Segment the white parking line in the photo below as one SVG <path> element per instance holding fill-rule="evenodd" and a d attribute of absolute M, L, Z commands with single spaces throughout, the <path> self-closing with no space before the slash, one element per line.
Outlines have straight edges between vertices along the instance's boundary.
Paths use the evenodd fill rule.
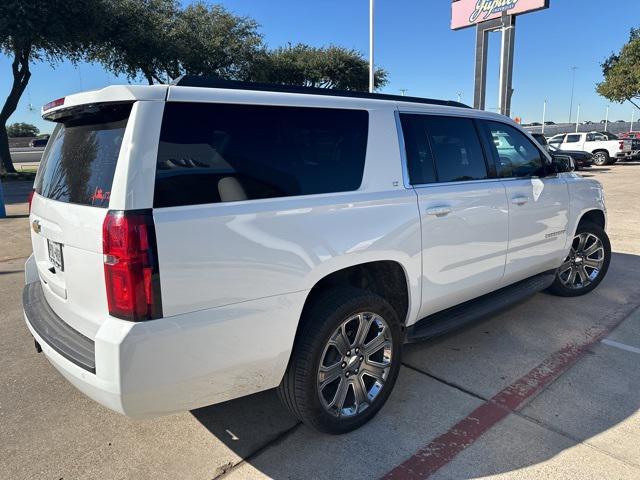
<path fill-rule="evenodd" d="M 606 339 L 604 339 L 600 342 L 612 347 L 638 354 L 640 354 L 640 348 L 638 348 L 621 343 L 612 340 Z"/>

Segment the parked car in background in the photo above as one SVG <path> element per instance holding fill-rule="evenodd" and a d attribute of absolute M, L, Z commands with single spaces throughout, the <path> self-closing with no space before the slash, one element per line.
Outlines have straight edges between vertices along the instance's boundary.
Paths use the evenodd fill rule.
<path fill-rule="evenodd" d="M 548 143 L 562 151 L 569 150 L 574 150 L 585 151 L 593 154 L 594 158 L 593 163 L 598 166 L 614 163 L 618 160 L 623 159 L 630 159 L 633 155 L 631 140 L 610 139 L 606 136 L 598 132 L 590 132 L 586 133 L 575 133 L 555 135 L 549 139 Z"/>
<path fill-rule="evenodd" d="M 552 121 L 545 121 L 544 124 L 545 125 L 549 126 L 552 125 L 556 125 L 556 123 Z"/>
<path fill-rule="evenodd" d="M 549 144 L 545 136 L 539 133 L 533 133 L 532 135 L 537 142 L 553 156 L 560 155 L 567 155 L 572 158 L 575 166 L 575 170 L 579 170 L 592 167 L 593 162 L 593 154 L 584 151 L 572 150 L 561 150 L 554 146 Z"/>
<path fill-rule="evenodd" d="M 528 125 L 534 127 L 535 127 L 543 125 L 539 122 L 533 122 Z"/>
<path fill-rule="evenodd" d="M 619 136 L 618 135 L 611 132 L 605 131 L 597 131 L 594 133 L 598 133 L 606 137 L 607 139 L 612 140 L 618 140 L 619 138 Z"/>
<path fill-rule="evenodd" d="M 190 410 L 276 387 L 288 411 L 312 428 L 335 434 L 349 432 L 369 421 L 387 401 L 400 370 L 403 344 L 431 337 L 511 305 L 543 289 L 567 298 L 589 293 L 605 278 L 611 257 L 603 189 L 599 182 L 570 173 L 511 119 L 448 101 L 183 77 L 171 85 L 117 86 L 72 95 L 50 103 L 42 117 L 57 124 L 36 178 L 29 216 L 33 253 L 25 263 L 24 318 L 37 346 L 62 375 L 85 394 L 111 409 L 138 418 Z M 42 388 L 55 388 L 58 382 L 43 382 Z"/>
<path fill-rule="evenodd" d="M 29 147 L 45 147 L 47 144 L 49 139 L 49 135 L 43 135 L 45 136 L 38 137 L 34 139 L 32 139 L 29 143 Z"/>
<path fill-rule="evenodd" d="M 614 123 L 628 123 L 624 120 L 618 120 Z"/>
<path fill-rule="evenodd" d="M 640 139 L 640 131 L 632 131 L 630 132 L 625 132 L 618 134 L 618 138 L 624 139 L 628 138 L 635 139 Z"/>
<path fill-rule="evenodd" d="M 587 121 L 583 121 L 582 124 L 585 125 L 590 125 L 594 124 L 594 122 L 589 120 L 585 120 Z"/>

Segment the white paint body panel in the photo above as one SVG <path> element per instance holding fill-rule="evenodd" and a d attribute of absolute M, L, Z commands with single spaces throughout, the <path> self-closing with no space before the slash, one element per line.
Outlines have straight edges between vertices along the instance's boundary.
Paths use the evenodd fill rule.
<path fill-rule="evenodd" d="M 437 184 L 416 188 L 419 199 L 422 224 L 422 256 L 423 260 L 422 305 L 419 317 L 423 317 L 497 289 L 503 276 L 507 251 L 509 214 L 504 186 L 498 181 L 461 182 L 454 184 Z M 429 214 L 429 210 L 441 207 L 451 208 L 451 213 L 441 216 Z"/>
<path fill-rule="evenodd" d="M 25 268 L 27 282 L 47 280 L 44 295 L 54 311 L 72 327 L 95 342 L 96 374 L 89 373 L 59 355 L 30 329 L 49 360 L 70 381 L 90 397 L 112 409 L 138 418 L 196 408 L 278 386 L 287 366 L 304 303 L 314 285 L 329 274 L 354 265 L 381 260 L 397 262 L 405 273 L 410 301 L 405 324 L 410 325 L 425 316 L 489 292 L 520 279 L 561 264 L 580 217 L 589 210 L 605 210 L 600 184 L 573 174 L 542 180 L 542 192 L 531 180 L 510 182 L 498 180 L 431 185 L 413 189 L 407 182 L 395 116 L 397 111 L 452 115 L 512 122 L 498 115 L 469 109 L 378 100 L 182 87 L 114 87 L 67 97 L 63 107 L 108 101 L 135 101 L 116 167 L 109 209 L 152 209 L 158 141 L 165 102 L 212 102 L 365 109 L 370 113 L 366 163 L 361 186 L 358 191 L 154 209 L 164 318 L 134 324 L 108 315 L 102 261 L 101 226 L 108 209 L 79 206 L 34 197 L 31 219 L 42 221 L 42 234 L 31 233 L 34 251 Z M 68 274 L 57 282 L 47 274 L 45 236 L 64 243 Z M 525 195 L 533 199 L 526 208 L 516 209 L 510 202 L 512 195 Z M 444 216 L 429 215 L 428 210 L 446 204 L 452 212 Z M 565 229 L 566 233 L 543 242 L 545 235 Z"/>

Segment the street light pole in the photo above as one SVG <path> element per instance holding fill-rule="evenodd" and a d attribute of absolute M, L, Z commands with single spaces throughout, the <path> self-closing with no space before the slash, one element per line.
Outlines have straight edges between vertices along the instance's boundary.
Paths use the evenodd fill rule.
<path fill-rule="evenodd" d="M 547 105 L 547 100 L 545 99 L 543 104 L 542 123 L 542 132 L 540 133 L 544 134 L 545 128 L 546 113 Z"/>
<path fill-rule="evenodd" d="M 572 117 L 572 112 L 574 95 L 575 81 L 575 73 L 577 69 L 576 65 L 571 67 L 572 75 L 570 103 L 569 123 L 571 123 Z"/>
<path fill-rule="evenodd" d="M 635 109 L 632 109 L 631 120 L 630 130 L 628 131 L 632 132 L 633 130 L 634 119 L 635 113 Z"/>
<path fill-rule="evenodd" d="M 580 110 L 581 105 L 579 104 L 578 103 L 577 112 L 576 123 L 576 127 L 575 132 L 578 133 L 579 124 Z"/>
<path fill-rule="evenodd" d="M 409 90 L 407 89 L 406 89 L 402 88 L 404 89 L 399 89 L 399 92 L 400 90 L 402 96 L 405 96 L 407 91 Z"/>
<path fill-rule="evenodd" d="M 369 19 L 369 91 L 371 94 L 374 90 L 374 25 L 374 0 L 370 0 Z"/>
<path fill-rule="evenodd" d="M 607 105 L 606 108 L 605 125 L 605 132 L 607 132 L 608 125 L 609 111 L 609 105 Z"/>

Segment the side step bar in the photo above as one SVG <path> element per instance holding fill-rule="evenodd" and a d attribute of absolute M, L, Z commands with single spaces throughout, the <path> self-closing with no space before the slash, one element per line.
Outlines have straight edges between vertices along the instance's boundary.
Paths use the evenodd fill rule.
<path fill-rule="evenodd" d="M 532 277 L 456 306 L 425 317 L 406 329 L 405 343 L 410 343 L 438 336 L 461 327 L 466 324 L 497 313 L 549 287 L 554 282 L 555 271 L 549 271 Z"/>

